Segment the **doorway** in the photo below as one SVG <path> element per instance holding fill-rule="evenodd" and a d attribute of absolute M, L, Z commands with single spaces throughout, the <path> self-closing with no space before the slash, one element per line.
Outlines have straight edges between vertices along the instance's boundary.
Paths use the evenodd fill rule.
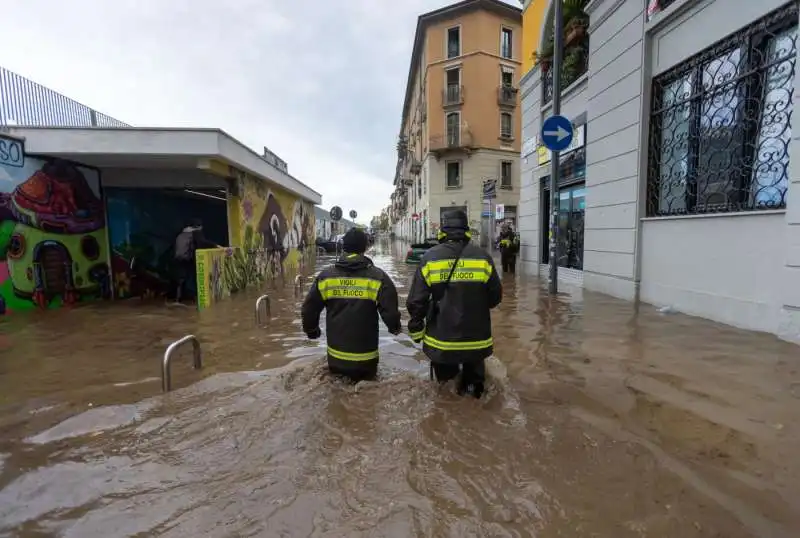
<path fill-rule="evenodd" d="M 585 203 L 585 183 L 559 188 L 558 199 L 559 199 L 557 227 L 558 231 L 557 260 L 560 267 L 582 270 L 583 266 Z M 543 217 L 542 228 L 543 232 L 542 243 L 543 247 L 542 258 L 544 264 L 549 263 L 549 237 L 550 192 L 548 188 L 543 190 Z"/>

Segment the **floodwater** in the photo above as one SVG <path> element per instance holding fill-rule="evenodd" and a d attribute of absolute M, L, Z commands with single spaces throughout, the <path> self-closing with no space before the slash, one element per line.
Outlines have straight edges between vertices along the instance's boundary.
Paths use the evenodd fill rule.
<path fill-rule="evenodd" d="M 380 381 L 349 386 L 328 378 L 323 367 L 324 341 L 308 342 L 301 333 L 292 288 L 270 289 L 273 319 L 267 329 L 254 326 L 253 305 L 260 292 L 235 297 L 205 312 L 134 300 L 38 314 L 24 326 L 14 317 L 0 327 L 0 537 L 392 537 L 424 537 L 779 538 L 800 536 L 800 383 L 798 347 L 768 337 L 681 315 L 663 315 L 652 309 L 573 289 L 549 299 L 536 279 L 505 279 L 505 300 L 493 316 L 497 356 L 491 360 L 492 383 L 482 401 L 457 397 L 450 386 L 439 390 L 429 382 L 427 364 L 405 334 L 393 338 L 382 328 Z M 160 393 L 159 362 L 167 344 L 189 332 L 201 339 L 205 368 L 192 371 L 190 348 L 178 352 L 173 367 L 174 392 Z M 381 245 L 372 258 L 394 278 L 404 297 L 412 270 L 397 261 L 402 247 Z"/>

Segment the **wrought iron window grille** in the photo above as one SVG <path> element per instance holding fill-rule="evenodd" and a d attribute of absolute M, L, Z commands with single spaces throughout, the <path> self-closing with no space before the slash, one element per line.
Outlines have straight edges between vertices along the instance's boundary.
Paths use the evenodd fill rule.
<path fill-rule="evenodd" d="M 652 103 L 648 153 L 647 216 L 734 212 L 785 208 L 789 177 L 788 173 L 797 41 L 798 5 L 794 2 L 773 12 L 654 79 L 652 87 Z"/>

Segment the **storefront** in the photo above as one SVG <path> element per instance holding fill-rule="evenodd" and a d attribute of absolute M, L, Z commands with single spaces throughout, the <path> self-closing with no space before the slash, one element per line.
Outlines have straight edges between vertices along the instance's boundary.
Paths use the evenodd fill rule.
<path fill-rule="evenodd" d="M 557 257 L 559 266 L 579 270 L 583 269 L 586 155 L 585 148 L 585 125 L 576 126 L 573 142 L 561 156 L 559 179 L 557 187 L 559 204 L 557 225 L 558 231 Z M 541 220 L 541 259 L 543 264 L 549 263 L 550 241 L 549 216 L 551 212 L 550 195 L 550 175 L 541 178 L 540 184 L 542 205 Z M 539 164 L 542 166 L 550 163 L 550 152 L 543 148 L 539 148 Z"/>

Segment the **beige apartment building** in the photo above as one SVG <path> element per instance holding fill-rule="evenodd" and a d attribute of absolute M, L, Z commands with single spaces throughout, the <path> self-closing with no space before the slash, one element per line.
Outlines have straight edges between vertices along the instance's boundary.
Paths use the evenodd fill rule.
<path fill-rule="evenodd" d="M 390 206 L 392 229 L 398 238 L 420 240 L 437 234 L 441 213 L 459 207 L 467 212 L 472 227 L 484 244 L 495 232 L 490 230 L 490 209 L 483 199 L 483 183 L 488 180 L 496 180 L 496 205 L 504 207 L 495 215 L 516 224 L 519 195 L 519 162 L 521 131 L 518 84 L 521 74 L 521 10 L 498 0 L 466 0 L 420 16 L 417 23 L 404 103 L 400 135 L 397 144 L 398 157 Z"/>

